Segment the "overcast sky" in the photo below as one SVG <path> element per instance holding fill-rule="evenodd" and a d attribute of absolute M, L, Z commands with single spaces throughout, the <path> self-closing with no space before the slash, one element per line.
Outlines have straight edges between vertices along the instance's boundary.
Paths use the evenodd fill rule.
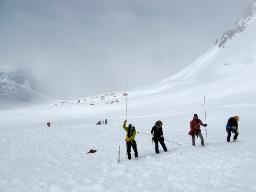
<path fill-rule="evenodd" d="M 126 0 L 0 0 L 0 66 L 15 66 L 25 68 L 31 71 L 40 84 L 42 90 L 53 97 L 62 98 L 78 97 L 108 91 L 125 89 L 127 83 L 132 88 L 157 82 L 168 77 L 177 72 L 192 62 L 214 44 L 215 40 L 242 16 L 251 0 Z"/>

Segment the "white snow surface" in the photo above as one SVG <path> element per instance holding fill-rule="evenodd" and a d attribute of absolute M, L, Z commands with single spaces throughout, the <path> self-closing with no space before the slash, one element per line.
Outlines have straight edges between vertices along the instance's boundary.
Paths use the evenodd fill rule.
<path fill-rule="evenodd" d="M 128 121 L 134 125 L 139 132 L 136 137 L 139 155 L 138 161 L 134 159 L 130 161 L 126 159 L 125 132 L 121 126 L 125 118 L 125 98 L 121 91 L 72 101 L 63 101 L 50 105 L 40 105 L 31 107 L 0 111 L 0 192 L 128 192 L 132 191 L 147 192 L 155 191 L 168 192 L 211 192 L 222 191 L 229 192 L 256 191 L 256 154 L 254 134 L 255 129 L 253 125 L 256 107 L 256 89 L 254 84 L 256 68 L 256 22 L 254 17 L 247 29 L 227 43 L 225 48 L 213 48 L 179 74 L 154 85 L 128 91 Z M 189 123 L 194 113 L 198 113 L 200 118 L 207 123 L 208 138 L 206 147 L 201 147 L 197 138 L 196 148 L 191 146 L 191 137 L 187 134 L 189 129 Z M 182 147 L 166 141 L 168 153 L 162 151 L 156 156 L 151 140 L 151 136 L 142 133 L 149 133 L 155 122 L 160 119 L 164 122 L 164 135 L 166 139 L 180 143 Z M 225 126 L 228 118 L 234 115 L 240 115 L 238 143 L 227 143 Z M 108 118 L 108 124 L 97 126 L 96 122 Z M 118 150 L 121 145 L 121 162 L 117 164 Z M 91 149 L 97 149 L 95 154 L 86 154 Z M 51 121 L 51 127 L 46 126 L 47 121 Z M 205 128 L 201 129 L 205 138 Z M 202 101 L 206 95 L 206 104 Z M 204 115 L 205 109 L 207 113 L 206 120 Z"/>

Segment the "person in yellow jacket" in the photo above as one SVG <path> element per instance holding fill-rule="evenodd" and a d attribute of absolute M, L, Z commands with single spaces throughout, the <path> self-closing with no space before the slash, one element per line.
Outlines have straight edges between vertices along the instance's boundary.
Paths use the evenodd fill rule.
<path fill-rule="evenodd" d="M 136 131 L 135 127 L 131 124 L 130 123 L 127 127 L 127 120 L 125 120 L 123 124 L 123 127 L 127 134 L 126 135 L 126 140 L 125 138 L 126 143 L 128 159 L 131 160 L 131 147 L 133 148 L 135 157 L 136 158 L 138 157 L 137 146 L 137 144 L 135 140 L 136 132 Z"/>

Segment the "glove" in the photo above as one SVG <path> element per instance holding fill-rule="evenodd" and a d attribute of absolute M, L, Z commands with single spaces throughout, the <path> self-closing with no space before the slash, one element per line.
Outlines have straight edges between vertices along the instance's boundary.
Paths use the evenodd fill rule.
<path fill-rule="evenodd" d="M 205 127 L 207 127 L 207 124 L 204 124 Z"/>

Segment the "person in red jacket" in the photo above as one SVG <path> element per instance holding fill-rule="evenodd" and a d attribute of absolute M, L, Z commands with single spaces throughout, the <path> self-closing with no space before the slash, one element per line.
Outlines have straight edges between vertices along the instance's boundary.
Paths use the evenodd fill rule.
<path fill-rule="evenodd" d="M 193 120 L 191 120 L 190 124 L 190 128 L 189 135 L 193 136 L 192 137 L 192 145 L 195 146 L 195 136 L 199 137 L 197 136 L 199 136 L 201 141 L 201 145 L 204 146 L 204 139 L 201 132 L 200 126 L 202 126 L 206 127 L 207 125 L 208 124 L 203 124 L 201 120 L 199 119 L 197 114 L 194 114 Z"/>

